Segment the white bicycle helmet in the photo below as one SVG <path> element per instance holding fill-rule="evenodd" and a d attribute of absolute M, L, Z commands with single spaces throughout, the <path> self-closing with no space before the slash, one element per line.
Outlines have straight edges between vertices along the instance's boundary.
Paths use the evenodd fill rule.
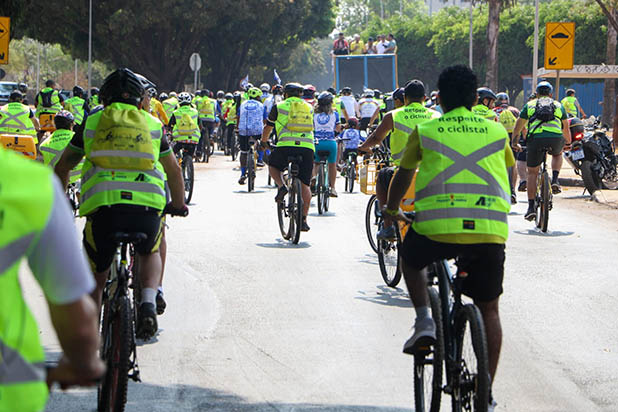
<path fill-rule="evenodd" d="M 179 104 L 181 104 L 185 103 L 189 104 L 192 102 L 192 98 L 190 94 L 187 92 L 182 92 L 178 94 L 178 100 Z"/>

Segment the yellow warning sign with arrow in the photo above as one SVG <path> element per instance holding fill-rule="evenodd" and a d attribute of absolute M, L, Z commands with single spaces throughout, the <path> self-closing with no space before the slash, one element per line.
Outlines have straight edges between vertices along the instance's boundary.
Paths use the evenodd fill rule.
<path fill-rule="evenodd" d="M 10 31 L 10 17 L 0 17 L 0 64 L 9 64 L 9 53 Z"/>
<path fill-rule="evenodd" d="M 544 53 L 545 57 L 544 67 L 548 70 L 569 70 L 573 68 L 574 54 L 574 46 L 575 22 L 546 22 L 545 49 Z"/>

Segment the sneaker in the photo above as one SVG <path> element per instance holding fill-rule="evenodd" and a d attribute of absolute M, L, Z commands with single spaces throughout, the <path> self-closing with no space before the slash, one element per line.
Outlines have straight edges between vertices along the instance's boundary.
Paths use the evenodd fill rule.
<path fill-rule="evenodd" d="M 239 180 L 238 182 L 240 185 L 244 185 L 246 181 L 247 178 L 246 175 L 242 175 Z"/>
<path fill-rule="evenodd" d="M 435 324 L 432 318 L 427 318 L 418 320 L 416 320 L 414 327 L 414 334 L 408 339 L 404 345 L 403 352 L 412 355 L 418 355 L 426 353 L 430 351 L 430 346 L 435 345 L 436 341 L 436 331 Z"/>
<path fill-rule="evenodd" d="M 387 227 L 383 227 L 382 229 L 377 232 L 377 239 L 381 240 L 392 241 L 396 240 L 396 234 L 395 227 L 392 225 Z"/>
<path fill-rule="evenodd" d="M 257 167 L 264 167 L 265 165 L 266 164 L 262 161 L 259 161 L 256 163 Z"/>
<path fill-rule="evenodd" d="M 307 232 L 311 229 L 310 228 L 307 223 L 306 219 L 303 219 L 303 221 L 301 227 L 301 231 L 303 232 Z"/>
<path fill-rule="evenodd" d="M 514 193 L 512 193 L 511 196 L 511 202 L 513 205 L 517 204 L 517 195 Z"/>
<path fill-rule="evenodd" d="M 155 305 L 151 303 L 142 303 L 139 307 L 138 313 L 137 326 L 136 337 L 144 340 L 148 340 L 155 336 L 155 335 L 158 330 L 157 317 Z"/>
<path fill-rule="evenodd" d="M 286 186 L 282 186 L 278 188 L 277 196 L 276 194 L 275 201 L 278 203 L 282 202 L 284 200 L 285 196 L 288 192 L 288 190 Z"/>
<path fill-rule="evenodd" d="M 553 182 L 551 185 L 552 192 L 554 195 L 557 194 L 561 193 L 561 187 L 559 183 L 557 182 Z"/>
<path fill-rule="evenodd" d="M 525 215 L 524 218 L 529 221 L 532 221 L 536 219 L 536 210 L 534 209 L 528 209 L 528 210 Z"/>
<path fill-rule="evenodd" d="M 527 183 L 524 179 L 523 181 L 521 181 L 518 187 L 517 191 L 519 192 L 523 192 L 527 191 Z"/>
<path fill-rule="evenodd" d="M 335 188 L 331 188 L 330 191 L 330 197 L 337 198 L 338 196 L 337 192 Z"/>
<path fill-rule="evenodd" d="M 497 406 L 497 402 L 495 401 L 491 395 L 490 396 L 487 412 L 494 412 Z"/>
<path fill-rule="evenodd" d="M 156 300 L 156 311 L 158 315 L 160 315 L 164 314 L 166 307 L 166 302 L 163 295 L 163 292 L 160 290 L 157 291 Z"/>

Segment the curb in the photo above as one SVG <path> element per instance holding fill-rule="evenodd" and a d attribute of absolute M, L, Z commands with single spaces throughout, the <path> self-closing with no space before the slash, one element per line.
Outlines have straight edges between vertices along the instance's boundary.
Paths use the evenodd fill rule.
<path fill-rule="evenodd" d="M 563 178 L 559 177 L 559 181 L 560 185 L 570 187 L 584 187 L 583 179 L 579 178 Z"/>

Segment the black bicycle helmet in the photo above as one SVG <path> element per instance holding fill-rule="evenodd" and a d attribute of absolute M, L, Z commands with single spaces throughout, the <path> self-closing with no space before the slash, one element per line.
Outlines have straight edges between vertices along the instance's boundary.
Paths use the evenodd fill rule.
<path fill-rule="evenodd" d="M 283 94 L 283 86 L 279 84 L 277 84 L 272 87 L 272 94 L 275 95 L 279 95 Z"/>
<path fill-rule="evenodd" d="M 375 89 L 373 90 L 374 94 L 374 98 L 378 98 L 378 99 L 380 98 L 382 93 L 381 92 L 379 89 Z"/>
<path fill-rule="evenodd" d="M 292 82 L 294 83 L 287 83 L 284 88 L 284 93 L 295 96 L 299 96 L 303 94 L 304 87 L 301 84 Z"/>
<path fill-rule="evenodd" d="M 168 94 L 164 92 L 163 92 L 159 95 L 159 99 L 161 102 L 167 99 L 168 99 Z"/>
<path fill-rule="evenodd" d="M 336 90 L 332 87 L 330 87 L 326 90 L 333 95 L 336 95 Z"/>
<path fill-rule="evenodd" d="M 131 104 L 137 106 L 140 102 L 144 94 L 145 89 L 143 84 L 139 77 L 134 72 L 127 68 L 119 68 L 106 77 L 100 90 L 100 95 L 101 99 L 105 105 L 115 102 L 119 102 Z"/>
<path fill-rule="evenodd" d="M 496 103 L 499 104 L 506 104 L 508 105 L 510 101 L 508 94 L 504 92 L 503 92 L 496 94 Z"/>
<path fill-rule="evenodd" d="M 482 103 L 484 99 L 488 98 L 486 99 L 496 100 L 497 98 L 496 94 L 489 88 L 487 87 L 482 87 L 477 89 L 477 93 L 479 97 L 479 103 Z"/>
<path fill-rule="evenodd" d="M 394 100 L 398 100 L 402 102 L 404 102 L 405 93 L 405 89 L 400 87 L 400 88 L 394 90 L 392 94 L 392 96 Z"/>
<path fill-rule="evenodd" d="M 90 92 L 91 96 L 95 95 L 99 95 L 99 88 L 95 87 L 91 88 Z"/>
<path fill-rule="evenodd" d="M 200 96 L 205 97 L 210 97 L 211 93 L 209 89 L 203 89 L 205 90 L 201 90 L 201 92 Z"/>
<path fill-rule="evenodd" d="M 76 86 L 73 87 L 72 92 L 74 97 L 82 97 L 84 93 L 84 89 L 81 87 L 76 85 Z"/>
<path fill-rule="evenodd" d="M 318 104 L 326 106 L 324 105 L 332 104 L 333 100 L 333 96 L 330 92 L 326 91 L 319 93 L 318 100 Z"/>

